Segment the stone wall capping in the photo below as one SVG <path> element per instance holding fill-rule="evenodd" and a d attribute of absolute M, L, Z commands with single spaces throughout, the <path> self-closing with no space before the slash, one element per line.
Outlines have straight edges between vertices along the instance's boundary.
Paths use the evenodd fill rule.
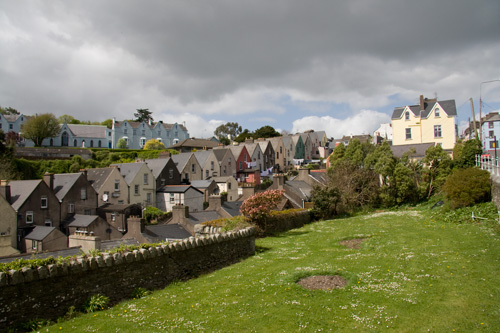
<path fill-rule="evenodd" d="M 33 269 L 29 267 L 23 267 L 21 270 L 24 277 L 24 282 L 30 282 L 34 280 L 36 278 L 38 278 L 38 276 L 35 276 L 34 269 Z"/>
<path fill-rule="evenodd" d="M 48 271 L 49 271 L 49 275 L 51 278 L 59 275 L 59 268 L 57 264 L 49 264 L 51 265 L 47 265 Z"/>
<path fill-rule="evenodd" d="M 98 266 L 97 262 L 96 257 L 91 257 L 89 258 L 88 258 L 87 262 L 89 266 L 89 269 L 91 270 L 95 270 L 99 267 Z"/>
<path fill-rule="evenodd" d="M 149 249 L 145 249 L 143 248 L 139 250 L 139 253 L 142 255 L 143 259 L 143 260 L 147 260 L 148 258 L 152 258 L 152 257 L 151 253 Z"/>
<path fill-rule="evenodd" d="M 149 250 L 151 258 L 157 257 L 158 255 L 158 250 L 159 248 L 161 252 L 161 248 L 159 247 L 150 247 Z"/>
<path fill-rule="evenodd" d="M 41 280 L 49 278 L 49 271 L 46 266 L 41 266 L 37 268 L 38 274 L 38 278 Z"/>
<path fill-rule="evenodd" d="M 114 255 L 113 253 L 113 258 L 114 264 L 118 265 L 124 263 L 124 259 L 122 255 L 119 253 L 115 253 Z"/>
<path fill-rule="evenodd" d="M 0 272 L 0 287 L 2 287 L 8 284 L 8 275 L 4 272 Z"/>
<path fill-rule="evenodd" d="M 126 252 L 124 255 L 124 256 L 126 263 L 133 263 L 135 260 L 135 256 L 133 252 Z"/>
<path fill-rule="evenodd" d="M 192 247 L 190 241 L 189 243 L 189 239 L 183 239 L 182 242 L 183 249 L 191 249 Z"/>
<path fill-rule="evenodd" d="M 9 284 L 16 285 L 14 284 L 18 284 L 24 282 L 24 278 L 22 273 L 21 271 L 13 270 L 9 270 Z"/>
<path fill-rule="evenodd" d="M 98 267 L 101 268 L 106 266 L 105 262 L 103 258 L 103 256 L 99 256 L 95 257 Z"/>

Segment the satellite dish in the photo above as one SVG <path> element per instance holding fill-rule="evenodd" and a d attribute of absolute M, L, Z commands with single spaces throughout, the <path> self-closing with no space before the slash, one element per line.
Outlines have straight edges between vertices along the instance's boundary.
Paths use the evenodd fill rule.
<path fill-rule="evenodd" d="M 103 194 L 103 198 L 102 196 L 104 202 L 107 202 L 108 200 L 108 194 Z"/>

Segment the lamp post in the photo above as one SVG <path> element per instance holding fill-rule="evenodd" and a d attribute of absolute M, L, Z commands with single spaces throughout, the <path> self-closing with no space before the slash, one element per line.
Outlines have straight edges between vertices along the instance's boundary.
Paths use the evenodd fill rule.
<path fill-rule="evenodd" d="M 484 81 L 480 83 L 480 106 L 479 113 L 480 117 L 479 122 L 480 120 L 480 127 L 481 129 L 480 134 L 480 139 L 482 144 L 482 126 L 481 122 L 482 114 L 482 85 L 487 83 L 498 82 L 500 81 L 500 79 L 496 79 L 494 80 Z M 475 118 L 474 121 L 475 123 Z"/>

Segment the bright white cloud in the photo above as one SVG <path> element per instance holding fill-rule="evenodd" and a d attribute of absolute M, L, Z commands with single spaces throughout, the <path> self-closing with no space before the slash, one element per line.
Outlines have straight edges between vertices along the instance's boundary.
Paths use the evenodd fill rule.
<path fill-rule="evenodd" d="M 325 131 L 328 137 L 332 137 L 338 139 L 344 136 L 367 134 L 373 135 L 371 134 L 381 125 L 379 124 L 390 122 L 390 118 L 387 114 L 371 110 L 362 110 L 354 115 L 345 119 L 339 119 L 329 116 L 324 116 L 320 117 L 316 116 L 309 116 L 294 121 L 293 126 L 292 133 L 301 132 L 312 129 L 319 131 Z"/>

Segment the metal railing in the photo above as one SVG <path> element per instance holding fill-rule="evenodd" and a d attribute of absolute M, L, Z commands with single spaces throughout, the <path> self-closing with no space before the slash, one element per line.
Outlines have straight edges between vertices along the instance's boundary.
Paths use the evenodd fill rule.
<path fill-rule="evenodd" d="M 476 166 L 483 170 L 486 170 L 490 172 L 490 174 L 497 176 L 500 176 L 500 166 L 499 159 L 488 155 L 476 155 Z"/>

